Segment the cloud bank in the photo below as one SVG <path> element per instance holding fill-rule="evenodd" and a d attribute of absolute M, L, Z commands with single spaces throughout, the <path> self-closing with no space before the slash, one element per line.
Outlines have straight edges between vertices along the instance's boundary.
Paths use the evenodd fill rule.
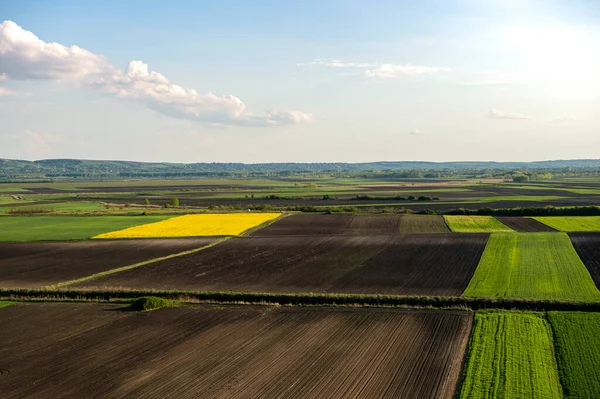
<path fill-rule="evenodd" d="M 298 111 L 281 111 L 269 112 L 259 115 L 249 112 L 244 104 L 239 98 L 232 95 L 219 96 L 209 92 L 199 93 L 193 89 L 183 87 L 173 83 L 163 75 L 148 69 L 148 65 L 140 61 L 131 61 L 124 72 L 111 64 L 104 56 L 96 54 L 76 46 L 67 47 L 61 44 L 44 42 L 31 32 L 25 30 L 12 21 L 4 21 L 0 26 L 0 80 L 53 80 L 78 83 L 121 98 L 139 102 L 156 111 L 172 117 L 225 125 L 256 126 L 276 126 L 309 123 L 313 115 Z"/>
<path fill-rule="evenodd" d="M 402 65 L 386 63 L 382 64 L 372 63 L 363 63 L 345 62 L 333 59 L 328 61 L 318 60 L 314 60 L 309 62 L 299 63 L 296 66 L 304 66 L 313 67 L 318 66 L 332 68 L 346 68 L 363 69 L 362 74 L 367 77 L 372 78 L 392 78 L 402 76 L 409 76 L 429 74 L 440 72 L 451 72 L 450 68 L 437 67 L 419 66 L 412 65 L 410 64 Z"/>
<path fill-rule="evenodd" d="M 501 111 L 496 109 L 491 109 L 489 113 L 489 117 L 495 119 L 502 119 L 523 120 L 530 120 L 534 118 L 532 117 L 517 113 L 513 113 Z"/>

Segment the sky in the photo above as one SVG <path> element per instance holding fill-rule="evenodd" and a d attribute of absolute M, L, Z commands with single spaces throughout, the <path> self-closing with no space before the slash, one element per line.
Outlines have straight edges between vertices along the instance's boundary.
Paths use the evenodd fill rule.
<path fill-rule="evenodd" d="M 434 161 L 486 160 L 505 161 L 600 158 L 600 0 L 533 0 L 311 1 L 165 1 L 0 0 L 0 158 L 33 160 L 59 158 L 180 162 L 353 162 L 413 160 Z"/>

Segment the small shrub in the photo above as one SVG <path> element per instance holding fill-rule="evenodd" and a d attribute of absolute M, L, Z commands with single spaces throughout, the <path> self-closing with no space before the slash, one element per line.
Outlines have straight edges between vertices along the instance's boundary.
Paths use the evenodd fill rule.
<path fill-rule="evenodd" d="M 177 301 L 169 300 L 162 298 L 151 296 L 147 296 L 138 298 L 132 301 L 129 309 L 135 311 L 149 311 L 167 307 L 177 306 L 179 304 Z"/>

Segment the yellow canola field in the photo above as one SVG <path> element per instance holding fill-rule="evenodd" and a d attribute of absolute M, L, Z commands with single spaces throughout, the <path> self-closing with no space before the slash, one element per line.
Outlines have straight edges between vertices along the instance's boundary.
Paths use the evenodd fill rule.
<path fill-rule="evenodd" d="M 280 213 L 233 213 L 231 214 L 210 214 L 188 215 L 172 218 L 158 222 L 136 226 L 116 231 L 101 234 L 93 237 L 95 239 L 142 238 L 177 237 L 210 236 L 219 236 L 238 235 L 249 229 L 276 218 L 280 216 Z"/>

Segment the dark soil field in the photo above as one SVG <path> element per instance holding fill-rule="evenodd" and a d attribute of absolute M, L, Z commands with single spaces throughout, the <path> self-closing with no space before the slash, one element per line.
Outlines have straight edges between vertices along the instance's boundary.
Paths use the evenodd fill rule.
<path fill-rule="evenodd" d="M 450 231 L 444 221 L 443 217 L 435 215 L 361 215 L 357 216 L 345 214 L 335 215 L 321 215 L 299 214 L 284 218 L 264 228 L 254 231 L 250 236 L 287 236 L 310 235 L 370 235 L 394 235 L 402 233 L 449 233 Z"/>
<path fill-rule="evenodd" d="M 0 243 L 0 288 L 30 288 L 50 285 L 83 277 L 96 273 L 144 261 L 201 247 L 217 240 L 212 238 L 203 238 L 199 239 L 172 239 L 97 241 L 65 242 L 9 243 Z"/>
<path fill-rule="evenodd" d="M 575 249 L 583 262 L 586 266 L 596 285 L 600 290 L 600 233 L 594 232 L 588 232 L 586 233 L 568 233 Z"/>
<path fill-rule="evenodd" d="M 498 220 L 508 227 L 518 232 L 556 232 L 556 230 L 536 220 L 530 218 L 524 217 L 496 217 Z"/>
<path fill-rule="evenodd" d="M 476 268 L 487 241 L 488 234 L 423 234 L 369 237 L 328 236 L 250 237 L 233 238 L 218 245 L 196 253 L 151 264 L 85 282 L 77 286 L 144 288 L 203 291 L 276 292 L 315 292 L 417 295 L 460 295 L 468 284 Z"/>
<path fill-rule="evenodd" d="M 248 306 L 238 307 L 185 306 L 142 313 L 119 311 L 113 305 L 34 303 L 23 303 L 0 310 L 1 339 L 0 354 L 0 394 L 3 399 L 74 398 L 352 398 L 453 398 L 472 322 L 472 314 L 468 312 L 436 311 L 407 311 L 376 309 L 287 308 Z"/>

